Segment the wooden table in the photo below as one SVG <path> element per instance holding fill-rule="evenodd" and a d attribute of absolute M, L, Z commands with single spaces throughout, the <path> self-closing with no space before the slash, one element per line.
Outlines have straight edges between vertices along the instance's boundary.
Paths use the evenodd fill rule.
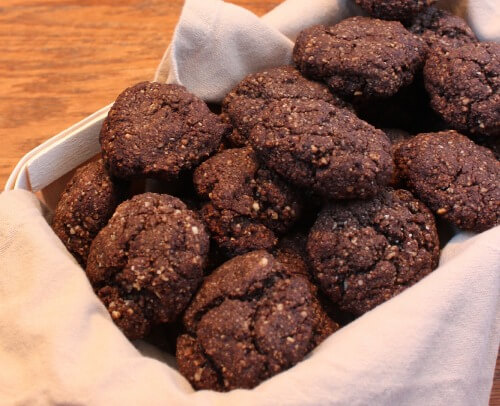
<path fill-rule="evenodd" d="M 3 0 L 0 4 L 0 109 L 0 184 L 2 188 L 12 168 L 23 155 L 40 143 L 114 100 L 117 94 L 126 87 L 139 81 L 151 79 L 155 69 L 170 39 L 182 6 L 182 0 Z M 280 0 L 232 0 L 237 4 L 245 7 L 258 14 L 262 14 L 278 4 Z M 500 368 L 497 362 L 494 388 L 491 399 L 491 405 L 500 405 Z"/>

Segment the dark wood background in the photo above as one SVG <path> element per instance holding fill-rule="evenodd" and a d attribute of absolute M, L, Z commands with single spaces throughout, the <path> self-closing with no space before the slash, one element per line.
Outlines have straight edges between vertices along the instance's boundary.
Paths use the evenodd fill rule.
<path fill-rule="evenodd" d="M 0 141 L 0 184 L 2 188 L 13 167 L 24 154 L 45 140 L 109 103 L 126 87 L 138 81 L 152 79 L 156 67 L 169 41 L 182 7 L 183 0 L 3 0 L 0 4 Z M 278 4 L 280 0 L 233 0 L 232 2 L 245 7 L 260 15 L 268 11 Z M 490 405 L 500 405 L 500 370 L 498 362 Z"/>

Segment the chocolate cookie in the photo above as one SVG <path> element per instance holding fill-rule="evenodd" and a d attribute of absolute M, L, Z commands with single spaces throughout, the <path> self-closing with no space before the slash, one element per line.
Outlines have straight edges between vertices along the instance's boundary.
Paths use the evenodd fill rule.
<path fill-rule="evenodd" d="M 85 267 L 91 244 L 98 232 L 105 226 L 122 197 L 122 187 L 111 179 L 104 166 L 103 161 L 100 159 L 89 163 L 77 170 L 67 185 L 61 197 L 55 210 L 52 226 L 54 231 L 64 244 L 68 250 L 83 267 Z"/>
<path fill-rule="evenodd" d="M 181 86 L 156 83 L 143 82 L 125 90 L 118 98 L 109 112 L 101 130 L 100 137 L 104 160 L 111 173 L 121 178 L 128 178 L 142 176 L 158 177 L 169 180 L 177 177 L 180 171 L 190 169 L 206 158 L 218 148 L 222 138 L 231 128 L 210 111 L 206 104 Z"/>
<path fill-rule="evenodd" d="M 447 11 L 431 6 L 414 18 L 408 30 L 424 39 L 430 48 L 455 48 L 468 43 L 476 43 L 477 39 L 471 29 L 463 19 Z"/>
<path fill-rule="evenodd" d="M 226 391 L 238 388 L 253 388 L 264 380 L 298 363 L 318 344 L 337 329 L 338 325 L 328 318 L 313 295 L 308 281 L 301 276 L 293 276 L 285 272 L 282 265 L 270 254 L 264 251 L 254 251 L 228 261 L 207 277 L 185 314 L 184 321 L 187 333 L 179 338 L 177 344 L 177 360 L 180 372 L 188 379 L 195 389 L 207 389 Z"/>
<path fill-rule="evenodd" d="M 251 133 L 250 141 L 262 160 L 272 169 L 294 184 L 303 187 L 312 189 L 316 193 L 332 198 L 345 199 L 358 197 L 367 198 L 377 193 L 381 187 L 390 181 L 393 169 L 390 142 L 382 131 L 357 118 L 351 111 L 338 108 L 321 100 L 286 100 L 270 104 L 267 110 L 262 116 L 262 122 L 255 126 Z"/>
<path fill-rule="evenodd" d="M 395 157 L 398 170 L 410 190 L 432 210 L 460 228 L 466 230 L 483 231 L 499 224 L 500 204 L 500 163 L 496 159 L 491 151 L 475 144 L 468 138 L 454 131 L 442 131 L 444 132 L 420 134 L 398 146 Z"/>
<path fill-rule="evenodd" d="M 425 86 L 431 98 L 431 105 L 453 129 L 474 134 L 494 136 L 500 136 L 500 44 L 494 43 L 471 43 L 444 52 L 436 51 L 431 51 L 424 68 L 424 74 Z"/>
<path fill-rule="evenodd" d="M 249 147 L 238 149 L 229 149 L 217 154 L 206 161 L 196 169 L 193 178 L 196 189 L 199 195 L 210 200 L 202 209 L 201 213 L 216 243 L 230 256 L 237 255 L 257 249 L 268 249 L 275 245 L 277 241 L 276 233 L 280 234 L 288 230 L 298 218 L 301 212 L 301 200 L 297 192 L 293 191 L 277 174 L 267 168 L 259 162 L 253 150 Z"/>
<path fill-rule="evenodd" d="M 328 27 L 322 25 L 314 26 L 301 32 L 297 39 L 293 53 L 294 60 L 301 72 L 309 77 L 324 80 L 334 92 L 347 97 L 367 98 L 392 96 L 401 88 L 412 83 L 415 74 L 423 65 L 427 49 L 425 42 L 415 35 L 407 31 L 399 22 L 378 20 L 365 17 L 350 17 L 333 26 Z"/>
<path fill-rule="evenodd" d="M 357 5 L 358 5 L 372 17 L 388 20 L 397 20 L 405 22 L 409 21 L 417 14 L 424 10 L 437 0 L 355 0 Z"/>
<path fill-rule="evenodd" d="M 184 203 L 172 196 L 146 193 L 135 197 L 119 205 L 107 226 L 102 229 L 92 243 L 86 271 L 93 288 L 110 313 L 113 320 L 129 339 L 143 338 L 154 324 L 173 322 L 186 307 L 202 280 L 203 270 L 209 247 L 209 238 L 204 226 L 195 213 L 187 209 Z"/>
<path fill-rule="evenodd" d="M 232 134 L 228 137 L 234 146 L 243 146 L 247 144 L 250 131 L 260 119 L 260 114 L 271 102 L 289 98 L 294 99 L 302 99 L 323 100 L 341 107 L 347 107 L 347 103 L 332 94 L 324 84 L 305 79 L 293 66 L 281 66 L 258 73 L 249 75 L 234 88 L 225 98 L 223 102 L 223 111 L 235 129 Z"/>
<path fill-rule="evenodd" d="M 415 283 L 433 270 L 438 265 L 439 243 L 433 215 L 427 208 L 407 191 L 388 188 L 370 200 L 332 203 L 321 212 L 309 235 L 307 249 L 312 262 L 313 272 L 325 294 L 343 310 L 359 316 L 391 298 Z"/>

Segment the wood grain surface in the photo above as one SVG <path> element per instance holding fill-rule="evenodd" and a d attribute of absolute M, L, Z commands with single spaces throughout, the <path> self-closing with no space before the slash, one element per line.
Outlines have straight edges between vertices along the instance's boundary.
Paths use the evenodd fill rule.
<path fill-rule="evenodd" d="M 182 7 L 182 0 L 2 0 L 0 7 L 0 183 L 2 189 L 9 174 L 19 159 L 30 150 L 45 140 L 109 103 L 126 87 L 139 81 L 152 79 L 156 67 L 169 41 Z M 243 6 L 260 15 L 268 11 L 281 2 L 277 0 L 232 0 L 233 3 Z M 498 361 L 490 405 L 500 406 L 500 370 Z"/>

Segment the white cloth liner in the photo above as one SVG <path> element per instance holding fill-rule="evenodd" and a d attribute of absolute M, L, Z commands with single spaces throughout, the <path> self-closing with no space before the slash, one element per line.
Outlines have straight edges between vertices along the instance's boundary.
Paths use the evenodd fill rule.
<path fill-rule="evenodd" d="M 440 267 L 423 280 L 397 297 L 368 313 L 330 337 L 305 360 L 293 368 L 268 380 L 251 391 L 235 391 L 226 394 L 204 391 L 194 393 L 183 377 L 172 367 L 140 353 L 117 329 L 94 294 L 83 272 L 48 226 L 41 205 L 32 194 L 18 190 L 0 195 L 0 404 L 149 405 L 440 405 L 487 405 L 500 338 L 500 226 L 476 236 L 464 233 L 458 235 L 443 249 Z M 188 0 L 171 44 L 157 72 L 156 79 L 181 83 L 206 100 L 217 101 L 247 73 L 290 62 L 292 40 L 302 28 L 317 23 L 333 23 L 356 11 L 348 0 L 288 0 L 260 20 L 242 8 L 215 0 Z M 67 172 L 85 161 L 98 151 L 97 135 L 108 106 L 30 152 L 13 171 L 5 189 L 45 190 Z M 469 0 L 467 10 L 464 1 L 454 7 L 465 16 L 480 38 L 499 41 L 500 2 L 496 0 Z M 136 345 L 142 352 L 158 358 L 163 356 L 139 341 Z"/>

